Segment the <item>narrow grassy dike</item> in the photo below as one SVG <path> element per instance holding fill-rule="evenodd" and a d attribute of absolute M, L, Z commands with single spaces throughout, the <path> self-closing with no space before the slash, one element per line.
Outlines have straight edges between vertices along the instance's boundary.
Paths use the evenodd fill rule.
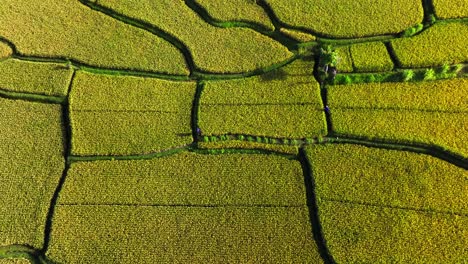
<path fill-rule="evenodd" d="M 306 188 L 307 204 L 309 208 L 309 214 L 312 230 L 312 234 L 317 245 L 321 256 L 325 264 L 332 264 L 336 263 L 327 246 L 327 243 L 324 237 L 321 224 L 320 225 L 319 211 L 315 189 L 315 184 L 314 179 L 312 174 L 311 165 L 307 157 L 306 151 L 302 147 L 299 151 L 299 155 L 298 158 L 301 164 L 304 174 L 304 183 Z"/>

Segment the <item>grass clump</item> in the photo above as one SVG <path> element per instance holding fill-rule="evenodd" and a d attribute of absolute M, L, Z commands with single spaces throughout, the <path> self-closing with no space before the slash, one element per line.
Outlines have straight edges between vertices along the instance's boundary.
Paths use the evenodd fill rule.
<path fill-rule="evenodd" d="M 174 36 L 187 45 L 192 54 L 194 62 L 198 69 L 204 71 L 222 73 L 238 73 L 252 71 L 279 63 L 289 58 L 293 55 L 288 49 L 272 39 L 247 28 L 219 28 L 211 26 L 202 19 L 182 1 L 162 0 L 156 2 L 151 0 L 132 1 L 100 0 L 99 4 L 131 17 L 141 19 L 159 27 L 163 30 Z"/>
<path fill-rule="evenodd" d="M 150 204 L 165 205 L 201 205 L 205 206 L 224 205 L 275 205 L 282 206 L 293 205 L 297 206 L 306 205 L 305 188 L 303 182 L 303 175 L 300 163 L 275 155 L 245 154 L 208 155 L 192 153 L 183 153 L 150 160 L 82 162 L 72 164 L 59 200 L 59 204 L 137 204 L 146 205 Z"/>
<path fill-rule="evenodd" d="M 13 100 L 0 99 L 0 137 L 1 141 L 0 148 L 0 238 L 0 245 L 23 244 L 37 248 L 41 248 L 43 244 L 44 231 L 49 205 L 56 187 L 64 169 L 64 152 L 61 122 L 61 110 L 59 105 L 50 105 Z"/>
<path fill-rule="evenodd" d="M 314 137 L 318 135 L 326 134 L 326 128 L 319 85 L 313 77 L 313 62 L 298 60 L 283 68 L 263 75 L 244 79 L 207 82 L 201 97 L 200 110 L 200 126 L 203 132 L 210 135 L 235 134 L 243 134 L 281 138 L 285 137 L 294 138 Z"/>
<path fill-rule="evenodd" d="M 269 150 L 282 153 L 290 154 L 294 155 L 298 153 L 298 146 L 289 146 L 283 145 L 278 143 L 276 139 L 272 139 L 270 144 L 261 143 L 245 141 L 237 140 L 231 140 L 223 142 L 198 143 L 198 147 L 202 148 L 211 149 L 258 149 Z"/>
<path fill-rule="evenodd" d="M 318 197 L 323 200 L 330 200 L 372 204 L 378 206 L 403 207 L 430 211 L 449 212 L 464 214 L 468 214 L 468 192 L 466 192 L 466 170 L 436 158 L 427 155 L 394 150 L 379 149 L 347 144 L 337 145 L 327 145 L 307 146 L 307 152 L 311 161 L 316 188 L 315 190 Z M 327 159 L 315 158 L 317 157 L 328 157 Z"/>
<path fill-rule="evenodd" d="M 301 262 L 318 263 L 322 262 L 312 235 L 307 207 L 188 207 L 181 206 L 173 207 L 158 206 L 154 207 L 97 206 L 58 206 L 54 218 L 50 248 L 46 255 L 54 261 L 61 263 L 166 263 L 229 263 L 236 262 L 247 263 L 260 262 L 291 263 Z"/>
<path fill-rule="evenodd" d="M 424 25 L 421 23 L 407 29 L 400 34 L 400 37 L 410 37 L 418 33 L 423 30 Z"/>
<path fill-rule="evenodd" d="M 385 46 L 382 42 L 370 42 L 366 43 L 351 45 L 350 48 L 351 54 L 354 65 L 357 72 L 380 72 L 391 71 L 394 66 Z"/>
<path fill-rule="evenodd" d="M 72 74 L 72 70 L 67 68 L 64 64 L 52 63 L 30 62 L 13 59 L 8 59 L 0 62 L 0 88 L 8 91 L 17 92 L 21 92 L 57 96 L 66 96 Z"/>
<path fill-rule="evenodd" d="M 253 23 L 258 24 L 271 31 L 275 29 L 267 14 L 265 12 L 255 1 L 238 0 L 234 0 L 221 2 L 222 1 L 200 0 L 196 0 L 196 2 L 205 8 L 212 17 L 220 21 L 244 21 Z"/>
<path fill-rule="evenodd" d="M 368 36 L 398 33 L 413 25 L 418 23 L 423 20 L 423 9 L 420 1 L 412 0 L 403 0 L 388 2 L 390 1 L 380 0 L 370 2 L 365 0 L 349 1 L 344 2 L 340 0 L 321 1 L 309 0 L 296 0 L 292 1 L 276 0 L 267 0 L 280 20 L 290 25 L 303 27 L 329 37 L 342 38 L 354 38 Z"/>
<path fill-rule="evenodd" d="M 412 68 L 425 67 L 440 66 L 444 64 L 453 64 L 465 62 L 468 57 L 468 47 L 466 44 L 466 37 L 468 34 L 468 24 L 460 22 L 453 22 L 449 23 L 437 23 L 418 35 L 410 38 L 401 38 L 392 40 L 392 45 L 396 55 L 401 63 L 403 67 L 408 67 Z"/>
<path fill-rule="evenodd" d="M 195 82 L 178 82 L 156 79 L 140 78 L 124 76 L 105 76 L 79 72 L 76 76 L 70 95 L 70 111 L 72 130 L 72 153 L 79 155 L 123 155 L 147 153 L 158 151 L 189 144 L 192 140 L 191 123 L 191 109 L 196 87 Z"/>
<path fill-rule="evenodd" d="M 14 43 L 21 54 L 29 55 L 73 58 L 91 65 L 109 68 L 121 68 L 151 71 L 175 74 L 188 74 L 185 60 L 179 50 L 166 41 L 148 32 L 120 22 L 92 10 L 75 0 L 52 0 L 44 2 L 40 1 L 33 2 L 26 0 L 4 0 L 0 9 L 0 21 L 9 21 L 0 25 L 0 35 L 8 39 Z M 69 15 L 74 14 L 72 19 Z"/>
<path fill-rule="evenodd" d="M 404 82 L 408 82 L 412 80 L 415 75 L 413 70 L 409 69 L 406 69 L 402 71 L 402 78 Z"/>
<path fill-rule="evenodd" d="M 432 0 L 434 7 L 436 15 L 439 19 L 462 18 L 464 18 L 468 17 L 468 2 L 464 0 L 453 0 L 449 1 L 443 0 Z"/>

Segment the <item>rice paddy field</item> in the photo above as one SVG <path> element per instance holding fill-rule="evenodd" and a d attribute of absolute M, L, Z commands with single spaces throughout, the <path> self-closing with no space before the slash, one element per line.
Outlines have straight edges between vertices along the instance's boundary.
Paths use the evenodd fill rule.
<path fill-rule="evenodd" d="M 110 263 L 468 263 L 468 3 L 463 0 L 384 1 L 254 0 L 219 1 L 215 0 L 48 0 L 44 1 L 1 0 L 0 11 L 0 264 Z"/>

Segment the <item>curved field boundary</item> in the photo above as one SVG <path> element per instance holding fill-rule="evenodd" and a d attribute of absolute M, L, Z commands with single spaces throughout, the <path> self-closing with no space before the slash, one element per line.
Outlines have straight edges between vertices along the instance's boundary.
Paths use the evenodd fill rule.
<path fill-rule="evenodd" d="M 0 246 L 0 259 L 25 259 L 29 261 L 33 264 L 48 264 L 52 262 L 46 258 L 44 254 L 43 255 L 41 251 L 27 245 L 23 245 L 13 244 L 15 245 Z"/>
<path fill-rule="evenodd" d="M 202 6 L 194 0 L 185 0 L 185 4 L 202 18 L 206 22 L 211 25 L 216 27 L 225 28 L 240 27 L 252 29 L 260 34 L 267 36 L 287 47 L 290 50 L 294 50 L 299 43 L 287 35 L 278 30 L 272 31 L 260 24 L 254 22 L 246 21 L 222 21 L 218 20 L 211 16 L 207 10 Z"/>
<path fill-rule="evenodd" d="M 186 61 L 187 66 L 191 74 L 196 70 L 193 58 L 187 46 L 174 36 L 153 25 L 141 20 L 129 17 L 118 13 L 113 10 L 92 2 L 85 0 L 79 0 L 82 4 L 90 8 L 95 11 L 100 12 L 104 14 L 122 22 L 149 32 L 169 42 L 180 51 L 183 55 Z"/>
<path fill-rule="evenodd" d="M 58 96 L 54 96 L 35 94 L 31 93 L 17 92 L 13 92 L 6 90 L 0 88 L 0 96 L 1 98 L 17 100 L 21 100 L 35 102 L 47 103 L 56 104 L 61 104 L 65 102 L 66 101 L 66 97 Z"/>

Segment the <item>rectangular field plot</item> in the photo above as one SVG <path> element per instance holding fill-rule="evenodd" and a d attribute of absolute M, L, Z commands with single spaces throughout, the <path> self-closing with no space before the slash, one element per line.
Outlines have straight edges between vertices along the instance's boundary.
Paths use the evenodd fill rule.
<path fill-rule="evenodd" d="M 204 135 L 241 134 L 285 138 L 300 138 L 320 136 L 326 134 L 326 127 L 319 85 L 313 77 L 313 62 L 297 60 L 281 69 L 259 76 L 238 80 L 218 81 L 208 82 L 205 87 L 201 96 L 199 119 L 199 124 Z"/>
<path fill-rule="evenodd" d="M 283 263 L 305 262 L 310 263 L 322 263 L 311 232 L 307 207 L 293 208 L 186 207 L 144 207 L 122 206 L 58 206 L 54 219 L 48 257 L 60 263 L 233 263 L 262 263 L 266 262 Z"/>
<path fill-rule="evenodd" d="M 376 139 L 387 139 L 395 141 L 421 143 L 439 146 L 464 155 L 468 153 L 467 143 L 468 137 L 468 79 L 452 79 L 450 80 L 428 81 L 416 83 L 375 83 L 344 85 L 328 86 L 328 92 L 329 104 L 334 131 L 339 134 Z"/>
<path fill-rule="evenodd" d="M 335 52 L 337 55 L 338 59 L 337 68 L 338 72 L 353 72 L 353 63 L 350 51 L 350 46 L 343 46 L 335 48 Z"/>
<path fill-rule="evenodd" d="M 393 63 L 385 46 L 382 42 L 368 42 L 370 43 L 355 44 L 350 46 L 350 51 L 356 72 L 378 72 L 391 71 L 394 67 Z"/>
<path fill-rule="evenodd" d="M 38 248 L 42 248 L 46 217 L 53 194 L 64 169 L 64 149 L 61 122 L 61 107 L 57 105 L 49 105 L 37 103 L 0 99 L 0 216 L 0 245 L 23 244 Z"/>
<path fill-rule="evenodd" d="M 299 162 L 273 155 L 245 154 L 206 155 L 191 153 L 183 153 L 170 156 L 148 160 L 120 161 L 104 161 L 80 162 L 72 164 L 59 199 L 59 204 L 114 204 L 145 205 L 201 205 L 205 206 L 222 205 L 245 205 L 306 206 L 306 198 L 303 173 Z"/>
<path fill-rule="evenodd" d="M 372 139 L 379 139 L 395 141 L 406 143 L 411 142 L 438 146 L 465 156 L 468 155 L 468 123 L 468 113 L 425 112 L 421 111 L 375 110 L 366 109 L 362 110 L 352 109 L 337 109 L 332 111 L 332 120 L 335 132 L 342 135 L 347 135 Z"/>
<path fill-rule="evenodd" d="M 401 63 L 403 67 L 415 68 L 424 67 L 439 66 L 445 64 L 451 65 L 458 63 L 466 62 L 468 58 L 468 45 L 466 45 L 466 37 L 468 34 L 468 24 L 461 22 L 451 22 L 449 23 L 438 23 L 432 26 L 420 34 L 409 38 L 402 38 L 396 39 L 391 42 L 396 55 Z"/>
<path fill-rule="evenodd" d="M 468 217 L 455 215 L 376 207 L 345 203 L 321 201 L 319 205 L 319 216 L 327 246 L 337 263 L 463 263 L 468 257 Z"/>
<path fill-rule="evenodd" d="M 406 110 L 413 109 L 437 111 L 450 111 L 455 112 L 459 111 L 468 112 L 468 79 L 464 78 L 456 79 L 418 82 L 386 83 L 376 83 L 341 85 L 327 86 L 328 91 L 329 105 L 332 109 L 337 108 L 395 109 Z"/>
<path fill-rule="evenodd" d="M 113 112 L 93 111 L 91 112 L 75 110 L 71 115 L 73 154 L 82 155 L 111 155 L 142 154 L 161 151 L 190 144 L 192 140 L 190 125 L 190 117 L 189 113 L 185 114 L 161 112 Z"/>
<path fill-rule="evenodd" d="M 72 153 L 79 155 L 119 155 L 149 153 L 178 147 L 192 143 L 191 129 L 190 125 L 192 104 L 196 86 L 194 82 L 176 82 L 156 79 L 114 76 L 102 76 L 85 73 L 77 73 L 70 95 L 70 114 L 72 130 Z"/>
<path fill-rule="evenodd" d="M 13 59 L 8 59 L 0 62 L 0 89 L 8 91 L 30 93 L 57 96 L 66 96 L 68 87 L 71 79 L 72 73 L 71 68 L 67 68 L 65 64 L 53 63 L 30 62 Z"/>
<path fill-rule="evenodd" d="M 468 185 L 466 181 L 468 174 L 466 170 L 439 159 L 427 155 L 395 150 L 379 149 L 347 144 L 335 145 L 318 145 L 305 148 L 312 166 L 312 174 L 315 180 L 315 189 L 317 197 L 322 200 L 343 201 L 381 206 L 408 208 L 440 212 L 450 212 L 468 215 Z"/>
<path fill-rule="evenodd" d="M 459 18 L 464 18 L 468 17 L 468 2 L 465 0 L 449 0 L 451 1 L 443 0 L 434 0 L 432 1 L 434 6 L 436 16 L 440 19 Z"/>
<path fill-rule="evenodd" d="M 300 138 L 313 137 L 326 134 L 326 126 L 324 112 L 320 109 L 311 105 L 241 105 L 233 106 L 215 105 L 205 106 L 201 105 L 200 126 L 206 135 L 239 134 L 265 136 L 285 138 Z"/>
<path fill-rule="evenodd" d="M 423 9 L 421 1 L 413 0 L 402 0 L 394 1 L 376 0 L 372 1 L 362 0 L 347 1 L 337 0 L 320 1 L 312 0 L 266 0 L 271 6 L 273 10 L 280 20 L 287 24 L 295 26 L 304 27 L 317 33 L 328 37 L 341 38 L 356 38 L 366 36 L 380 35 L 398 33 L 422 21 L 423 19 Z"/>

